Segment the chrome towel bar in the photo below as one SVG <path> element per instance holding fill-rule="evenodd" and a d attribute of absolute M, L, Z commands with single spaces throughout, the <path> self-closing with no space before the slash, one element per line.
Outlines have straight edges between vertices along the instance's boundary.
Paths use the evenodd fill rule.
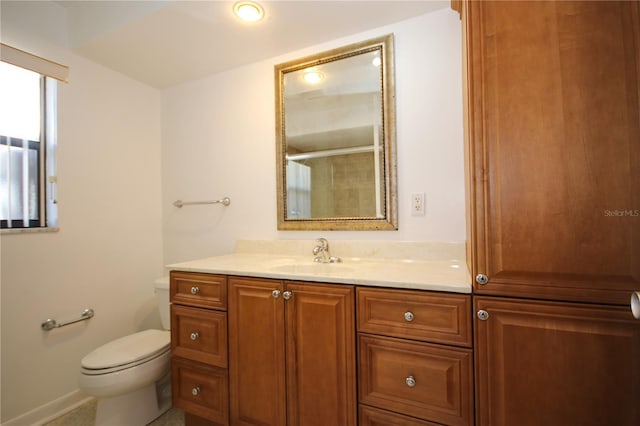
<path fill-rule="evenodd" d="M 41 328 L 46 331 L 49 331 L 53 329 L 62 327 L 81 321 L 87 320 L 93 317 L 95 313 L 93 309 L 87 307 L 81 314 L 80 318 L 76 318 L 76 319 L 63 322 L 58 322 L 54 319 L 49 318 L 41 323 Z"/>
<path fill-rule="evenodd" d="M 229 197 L 225 197 L 223 198 L 218 200 L 202 201 L 187 201 L 177 200 L 172 204 L 176 207 L 181 208 L 186 205 L 190 205 L 213 204 L 222 204 L 226 206 L 230 205 L 231 202 Z"/>

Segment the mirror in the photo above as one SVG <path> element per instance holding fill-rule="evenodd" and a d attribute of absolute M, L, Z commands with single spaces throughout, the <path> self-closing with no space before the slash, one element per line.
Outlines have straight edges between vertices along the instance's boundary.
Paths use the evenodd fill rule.
<path fill-rule="evenodd" d="M 393 38 L 392 34 L 284 63 L 275 66 L 278 221 L 278 230 L 397 230 L 397 216 L 395 134 L 395 96 Z"/>

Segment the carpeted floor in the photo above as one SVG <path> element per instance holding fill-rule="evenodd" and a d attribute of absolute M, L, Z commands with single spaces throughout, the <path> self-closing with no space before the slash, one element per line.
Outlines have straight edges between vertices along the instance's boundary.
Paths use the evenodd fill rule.
<path fill-rule="evenodd" d="M 93 400 L 60 417 L 44 425 L 45 426 L 92 426 L 95 424 L 96 406 L 96 401 Z M 182 411 L 173 408 L 152 422 L 149 426 L 184 426 L 184 416 Z M 129 425 L 113 425 L 116 426 L 131 426 Z"/>

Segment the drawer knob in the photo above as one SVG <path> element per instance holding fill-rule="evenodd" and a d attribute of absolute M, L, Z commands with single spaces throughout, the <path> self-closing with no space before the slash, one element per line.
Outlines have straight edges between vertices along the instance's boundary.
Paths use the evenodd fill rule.
<path fill-rule="evenodd" d="M 192 388 L 191 392 L 193 396 L 198 396 L 200 393 L 200 387 L 197 386 Z"/>
<path fill-rule="evenodd" d="M 199 337 L 199 333 L 197 332 L 192 332 L 190 335 L 190 339 L 193 341 L 197 340 Z"/>
<path fill-rule="evenodd" d="M 412 312 L 408 311 L 404 313 L 404 319 L 408 322 L 410 322 L 414 320 L 414 314 Z"/>
<path fill-rule="evenodd" d="M 477 313 L 477 318 L 483 321 L 484 321 L 488 320 L 489 316 L 489 314 L 487 311 L 483 310 L 479 310 Z"/>
<path fill-rule="evenodd" d="M 275 298 L 278 298 L 279 297 L 281 293 L 280 290 L 273 290 L 272 292 L 272 296 Z"/>
<path fill-rule="evenodd" d="M 478 274 L 475 279 L 478 284 L 483 285 L 487 284 L 489 279 L 488 279 L 487 275 L 483 274 Z"/>
<path fill-rule="evenodd" d="M 191 294 L 195 295 L 199 293 L 199 288 L 196 286 L 191 287 L 191 291 L 190 289 Z"/>
<path fill-rule="evenodd" d="M 292 296 L 292 292 L 290 291 L 286 291 L 283 293 L 283 297 L 285 300 L 289 300 Z"/>
<path fill-rule="evenodd" d="M 416 381 L 414 377 L 412 376 L 408 376 L 405 380 L 408 387 L 412 388 L 416 386 Z"/>

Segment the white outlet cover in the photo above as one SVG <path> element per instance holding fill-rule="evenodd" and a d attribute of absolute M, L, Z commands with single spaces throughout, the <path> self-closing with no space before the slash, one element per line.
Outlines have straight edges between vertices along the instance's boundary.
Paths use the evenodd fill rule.
<path fill-rule="evenodd" d="M 414 216 L 425 216 L 425 193 L 412 193 L 410 201 L 411 215 Z"/>

